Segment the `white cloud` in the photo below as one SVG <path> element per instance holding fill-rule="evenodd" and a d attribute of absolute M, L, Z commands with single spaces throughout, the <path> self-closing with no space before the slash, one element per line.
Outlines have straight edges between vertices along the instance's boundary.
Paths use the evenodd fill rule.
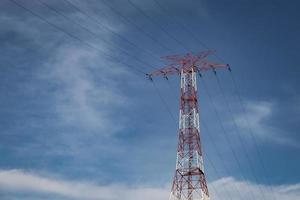
<path fill-rule="evenodd" d="M 242 114 L 238 115 L 236 121 L 241 128 L 245 128 L 245 129 L 249 128 L 249 126 L 254 129 L 255 129 L 255 134 L 257 134 L 261 136 L 265 136 L 271 133 L 266 132 L 264 122 L 264 120 L 268 119 L 271 116 L 273 104 L 269 102 L 247 102 L 246 107 L 246 114 Z"/>
<path fill-rule="evenodd" d="M 238 114 L 235 120 L 240 128 L 240 130 L 245 130 L 245 133 L 251 129 L 256 138 L 264 140 L 274 141 L 275 142 L 281 144 L 289 145 L 295 147 L 299 147 L 299 144 L 291 139 L 287 135 L 284 131 L 277 128 L 267 123 L 267 121 L 272 117 L 275 104 L 270 102 L 262 101 L 260 102 L 247 102 L 245 107 L 246 113 Z"/>
<path fill-rule="evenodd" d="M 117 200 L 121 199 L 126 200 L 151 200 L 149 199 L 163 200 L 168 199 L 169 193 L 169 186 L 165 187 L 149 187 L 141 185 L 136 187 L 130 187 L 119 185 L 100 186 L 94 183 L 70 181 L 56 178 L 45 177 L 32 173 L 28 173 L 21 170 L 2 170 L 0 173 L 0 190 L 3 192 L 16 194 L 19 192 L 25 192 L 33 197 L 40 194 L 53 195 L 59 195 L 66 198 L 92 200 L 96 199 L 101 200 L 103 199 L 108 200 Z M 231 177 L 227 177 L 212 182 L 208 184 L 210 189 L 212 188 L 215 190 L 211 190 L 211 197 L 216 200 L 220 200 L 225 198 L 229 195 L 232 200 L 240 200 L 241 198 L 238 193 L 234 188 L 238 188 L 244 199 L 248 200 L 252 199 L 250 193 L 254 194 L 258 200 L 261 196 L 261 188 L 264 192 L 265 200 L 273 200 L 274 194 L 278 200 L 298 200 L 300 193 L 300 184 L 274 186 L 272 194 L 270 186 L 263 185 L 259 185 L 249 182 L 238 181 Z"/>
<path fill-rule="evenodd" d="M 42 193 L 60 195 L 66 197 L 77 199 L 85 199 L 89 200 L 98 199 L 112 200 L 127 199 L 129 200 L 140 199 L 148 200 L 153 199 L 165 199 L 168 197 L 168 193 L 166 189 L 162 188 L 140 187 L 134 188 L 130 188 L 123 186 L 111 185 L 113 186 L 99 186 L 95 184 L 91 183 L 75 182 L 43 177 L 38 175 L 33 174 L 24 172 L 19 170 L 8 170 L 6 171 L 0 171 L 0 189 L 2 190 L 14 192 L 25 192 L 32 193 L 33 197 L 35 193 L 39 194 Z"/>
<path fill-rule="evenodd" d="M 60 16 L 46 12 L 45 15 L 55 24 L 59 24 L 64 30 L 73 34 L 84 42 L 77 41 L 72 38 L 67 37 L 61 38 L 68 35 L 56 30 L 50 31 L 54 34 L 40 38 L 40 26 L 44 25 L 49 29 L 48 25 L 40 21 L 41 25 L 37 26 L 32 26 L 32 21 L 36 21 L 37 19 L 28 14 L 29 18 L 26 21 L 21 23 L 17 19 L 11 18 L 16 28 L 14 28 L 17 33 L 21 33 L 20 30 L 27 29 L 32 31 L 26 35 L 31 38 L 30 41 L 34 41 L 38 37 L 42 46 L 54 46 L 47 52 L 47 56 L 43 61 L 43 65 L 36 69 L 36 75 L 43 83 L 35 86 L 37 91 L 44 89 L 44 83 L 53 91 L 54 101 L 49 103 L 57 114 L 61 123 L 71 127 L 82 128 L 89 131 L 97 130 L 97 132 L 106 135 L 111 135 L 122 128 L 122 122 L 115 123 L 115 112 L 118 106 L 126 106 L 126 97 L 118 88 L 116 82 L 121 79 L 116 79 L 116 77 L 123 77 L 128 78 L 130 75 L 122 65 L 104 56 L 104 54 L 113 54 L 117 55 L 117 46 L 112 38 L 112 33 L 99 29 L 92 20 L 83 20 L 81 14 L 72 9 L 64 14 L 67 15 L 75 21 L 79 21 L 83 26 L 87 27 L 99 37 L 96 37 L 75 25 L 79 31 L 71 31 L 73 23 L 69 23 Z M 106 26 L 121 34 L 125 31 L 124 28 L 113 22 L 110 15 L 101 16 L 101 21 L 105 21 Z M 91 44 L 95 49 L 87 47 L 86 43 Z M 85 3 L 79 6 L 86 7 Z M 95 50 L 100 48 L 100 51 Z"/>
<path fill-rule="evenodd" d="M 83 19 L 81 14 L 77 11 L 73 9 L 67 10 L 64 14 L 86 27 L 99 36 L 97 38 L 93 35 L 80 28 L 75 24 L 52 12 L 46 12 L 48 9 L 41 15 L 67 32 L 74 35 L 82 40 L 83 42 L 76 41 L 61 31 L 57 30 L 38 18 L 25 11 L 23 16 L 8 12 L 0 14 L 0 21 L 4 23 L 0 28 L 4 33 L 15 32 L 16 38 L 20 38 L 16 46 L 20 46 L 24 52 L 33 51 L 42 53 L 36 55 L 44 64 L 36 66 L 36 74 L 37 79 L 42 80 L 41 85 L 28 83 L 29 87 L 23 86 L 27 89 L 35 92 L 34 95 L 39 96 L 39 91 L 49 91 L 48 88 L 52 88 L 50 94 L 54 90 L 54 102 L 49 102 L 49 105 L 58 115 L 60 122 L 70 126 L 84 128 L 87 130 L 95 130 L 104 135 L 111 135 L 122 128 L 122 122 L 118 120 L 119 123 L 115 123 L 115 109 L 126 104 L 126 97 L 118 88 L 115 83 L 118 79 L 115 77 L 124 77 L 128 78 L 129 74 L 122 65 L 106 58 L 102 53 L 118 55 L 116 49 L 119 45 L 114 42 L 112 33 L 99 28 L 92 20 Z M 114 22 L 109 13 L 104 16 L 100 16 L 102 22 L 108 27 L 116 32 L 121 34 L 125 31 L 125 27 Z M 90 48 L 83 43 L 87 43 L 96 48 L 101 50 L 100 51 Z M 81 7 L 91 6 L 90 4 L 80 3 Z M 45 7 L 35 1 L 41 8 Z M 26 3 L 22 3 L 26 7 L 30 7 Z M 41 57 L 46 54 L 48 57 Z M 35 48 L 30 48 L 30 44 Z M 9 44 L 11 49 L 13 45 Z M 76 31 L 72 30 L 77 27 Z"/>
<path fill-rule="evenodd" d="M 49 83 L 58 87 L 57 91 L 55 93 L 55 102 L 53 102 L 56 111 L 63 122 L 69 125 L 84 127 L 93 130 L 97 129 L 101 134 L 109 134 L 113 133 L 121 128 L 121 123 L 115 124 L 112 116 L 115 109 L 113 108 L 120 106 L 125 106 L 126 102 L 126 97 L 118 89 L 114 83 L 113 76 L 125 76 L 126 72 L 121 69 L 110 68 L 108 63 L 105 59 L 95 52 L 76 48 L 74 47 L 62 47 L 56 54 L 53 59 L 48 62 L 45 70 L 40 71 L 42 78 L 50 82 Z"/>
<path fill-rule="evenodd" d="M 213 198 L 219 200 L 223 199 L 223 197 L 227 197 L 228 195 L 234 200 L 242 199 L 247 200 L 253 199 L 253 195 L 257 199 L 274 200 L 272 199 L 289 200 L 295 200 L 299 198 L 300 192 L 300 184 L 273 186 L 273 187 L 261 184 L 260 185 L 249 182 L 239 181 L 231 177 L 226 177 L 213 182 L 212 182 L 210 186 L 217 189 L 217 193 L 212 194 L 217 198 Z M 289 190 L 290 187 L 295 189 L 293 191 Z M 237 192 L 237 188 L 239 191 L 241 192 Z"/>
<path fill-rule="evenodd" d="M 48 120 L 32 120 L 35 127 L 45 130 L 50 127 L 49 133 L 51 137 L 45 141 L 44 131 L 39 131 L 33 141 L 12 147 L 19 153 L 39 154 L 44 157 L 48 155 L 64 155 L 93 160 L 96 153 L 98 157 L 117 151 L 121 148 L 113 145 L 114 139 L 113 135 L 117 133 L 125 126 L 126 116 L 119 114 L 130 105 L 126 94 L 119 87 L 123 80 L 133 80 L 130 69 L 112 59 L 108 59 L 102 52 L 120 58 L 118 49 L 121 44 L 115 41 L 112 33 L 100 28 L 95 22 L 83 16 L 74 9 L 66 9 L 63 13 L 100 36 L 96 38 L 91 34 L 59 16 L 42 6 L 37 2 L 32 2 L 37 5 L 33 11 L 38 13 L 40 8 L 43 13 L 39 13 L 48 20 L 70 33 L 100 50 L 93 49 L 58 30 L 29 13 L 11 5 L 16 11 L 0 13 L 0 21 L 4 23 L 0 28 L 3 33 L 11 35 L 18 39 L 17 41 L 8 40 L 8 46 L 14 53 L 16 47 L 22 51 L 15 55 L 16 60 L 12 62 L 17 66 L 21 66 L 28 70 L 30 74 L 29 81 L 24 82 L 22 89 L 29 96 L 42 106 L 30 112 L 35 113 L 46 112 L 40 116 Z M 111 29 L 122 35 L 126 27 L 118 25 L 113 19 L 108 12 L 104 17 L 98 13 L 92 14 Z M 80 7 L 86 5 L 92 6 L 81 1 Z M 34 53 L 34 58 L 26 55 Z M 20 127 L 22 134 L 24 129 Z M 27 8 L 30 3 L 28 5 L 23 3 Z M 96 5 L 101 7 L 101 3 Z M 25 126 L 30 126 L 27 122 Z M 109 149 L 110 145 L 114 147 Z"/>

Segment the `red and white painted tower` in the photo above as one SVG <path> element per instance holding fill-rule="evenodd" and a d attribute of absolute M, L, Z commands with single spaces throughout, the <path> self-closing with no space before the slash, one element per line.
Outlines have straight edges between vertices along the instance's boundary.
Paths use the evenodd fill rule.
<path fill-rule="evenodd" d="M 177 55 L 164 57 L 162 58 L 172 63 L 167 66 L 151 73 L 147 74 L 151 81 L 154 76 L 164 76 L 166 79 L 168 75 L 180 75 L 181 84 L 180 85 L 180 100 L 179 123 L 179 139 L 177 153 L 176 169 L 171 192 L 169 200 L 209 200 L 209 194 L 204 171 L 203 154 L 200 141 L 200 132 L 199 111 L 197 93 L 197 83 L 196 78 L 197 72 L 201 77 L 201 72 L 209 70 L 216 72 L 216 69 L 230 67 L 226 64 L 219 64 L 207 61 L 206 59 L 209 55 L 214 54 L 214 51 L 207 51 L 196 54 L 198 55 L 189 54 L 182 56 Z"/>

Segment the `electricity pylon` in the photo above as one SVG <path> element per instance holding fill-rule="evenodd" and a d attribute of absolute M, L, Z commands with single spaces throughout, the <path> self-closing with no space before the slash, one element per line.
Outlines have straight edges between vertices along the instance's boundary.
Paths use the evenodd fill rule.
<path fill-rule="evenodd" d="M 217 69 L 222 68 L 226 68 L 230 69 L 228 64 L 219 64 L 207 61 L 206 58 L 210 55 L 214 54 L 214 51 L 206 51 L 195 55 L 191 54 L 188 54 L 184 56 L 177 55 L 162 57 L 171 63 L 165 67 L 148 74 L 147 75 L 151 81 L 154 76 L 162 76 L 168 79 L 168 75 L 180 75 L 180 99 L 179 122 L 179 139 L 177 152 L 176 169 L 173 181 L 172 188 L 169 200 L 209 200 L 209 195 L 204 171 L 203 154 L 200 141 L 200 132 L 199 111 L 197 93 L 197 83 L 196 78 L 197 72 L 201 77 L 201 73 L 208 70 L 212 70 L 215 74 Z"/>

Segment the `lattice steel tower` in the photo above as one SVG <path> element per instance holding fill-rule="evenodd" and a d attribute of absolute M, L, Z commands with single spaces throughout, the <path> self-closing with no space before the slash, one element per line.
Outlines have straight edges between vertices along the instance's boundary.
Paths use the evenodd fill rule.
<path fill-rule="evenodd" d="M 176 55 L 163 57 L 167 61 L 171 62 L 168 66 L 148 74 L 147 74 L 151 81 L 154 76 L 162 76 L 168 79 L 167 75 L 180 75 L 181 84 L 180 85 L 180 100 L 179 123 L 179 139 L 177 153 L 176 169 L 171 192 L 169 200 L 209 200 L 209 194 L 204 171 L 203 156 L 200 140 L 200 132 L 199 111 L 197 93 L 197 83 L 196 78 L 197 72 L 201 77 L 201 72 L 211 70 L 215 73 L 217 68 L 229 68 L 229 65 L 225 64 L 219 64 L 207 61 L 206 59 L 209 55 L 214 54 L 214 51 L 205 51 L 196 55 L 190 54 L 183 56 Z"/>

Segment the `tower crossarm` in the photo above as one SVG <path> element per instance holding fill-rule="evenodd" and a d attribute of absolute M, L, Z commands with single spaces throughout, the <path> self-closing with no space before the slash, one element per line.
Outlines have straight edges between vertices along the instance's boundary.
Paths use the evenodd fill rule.
<path fill-rule="evenodd" d="M 172 64 L 170 65 L 169 65 L 165 67 L 160 69 L 147 74 L 146 75 L 150 78 L 148 79 L 152 80 L 152 77 L 157 76 L 162 76 L 166 78 L 167 78 L 167 75 L 179 75 L 181 71 L 180 68 Z"/>
<path fill-rule="evenodd" d="M 164 60 L 181 65 L 185 62 L 188 61 L 195 62 L 201 60 L 202 60 L 210 55 L 216 54 L 214 50 L 210 50 L 208 51 L 201 52 L 199 53 L 194 55 L 194 54 L 189 53 L 184 56 L 179 55 L 175 55 L 160 57 Z"/>
<path fill-rule="evenodd" d="M 195 55 L 191 54 L 187 54 L 184 56 L 175 55 L 171 56 L 162 57 L 162 58 L 171 62 L 171 63 L 163 68 L 154 71 L 150 73 L 146 74 L 149 78 L 151 81 L 153 77 L 158 76 L 162 76 L 167 79 L 168 79 L 168 75 L 180 75 L 182 71 L 183 72 L 188 72 L 192 71 L 200 74 L 205 71 L 212 70 L 215 74 L 217 69 L 226 68 L 230 69 L 228 64 L 222 64 L 209 61 L 208 61 L 204 58 L 215 53 L 215 51 L 206 51 Z"/>
<path fill-rule="evenodd" d="M 208 70 L 212 70 L 215 74 L 217 69 L 221 69 L 228 68 L 230 71 L 230 68 L 229 64 L 223 64 L 206 61 L 204 61 L 199 65 L 201 66 L 196 66 L 196 71 L 200 73 Z"/>

